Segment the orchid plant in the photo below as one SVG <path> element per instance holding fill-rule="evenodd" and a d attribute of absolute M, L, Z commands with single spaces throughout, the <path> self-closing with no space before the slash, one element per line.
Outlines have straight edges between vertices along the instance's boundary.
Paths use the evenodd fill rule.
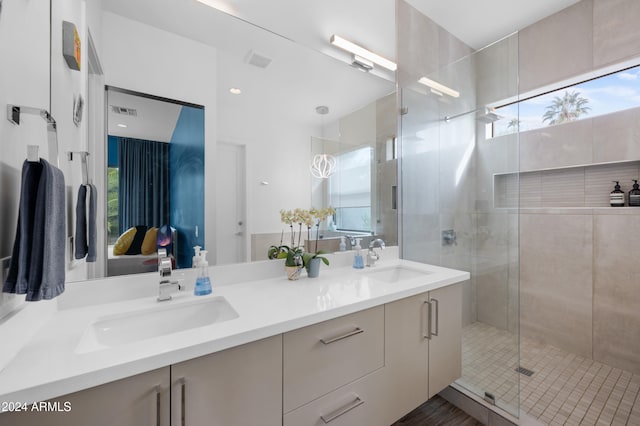
<path fill-rule="evenodd" d="M 281 221 L 289 226 L 291 234 L 291 245 L 283 245 L 284 231 L 283 229 L 279 246 L 272 245 L 268 248 L 268 259 L 285 259 L 285 266 L 295 266 L 304 267 L 312 258 L 321 258 L 326 265 L 330 265 L 328 259 L 319 255 L 325 252 L 317 250 L 320 223 L 336 211 L 332 207 L 321 209 L 312 208 L 308 210 L 297 208 L 293 210 L 280 210 Z M 307 228 L 307 240 L 310 240 L 311 229 L 316 226 L 316 237 L 314 253 L 305 253 L 301 245 L 301 240 L 304 224 Z M 297 223 L 297 233 L 295 228 Z"/>
<path fill-rule="evenodd" d="M 312 253 L 307 253 L 303 255 L 305 265 L 309 263 L 311 259 L 318 258 L 322 260 L 325 265 L 329 265 L 329 260 L 325 257 L 320 255 L 326 253 L 322 250 L 318 251 L 318 247 L 319 231 L 320 223 L 325 220 L 330 216 L 334 215 L 336 210 L 331 207 L 319 209 L 313 208 L 309 209 L 309 214 L 313 220 L 312 225 L 307 224 L 307 239 L 310 240 L 310 231 L 313 225 L 316 227 L 316 234 L 314 252 Z"/>

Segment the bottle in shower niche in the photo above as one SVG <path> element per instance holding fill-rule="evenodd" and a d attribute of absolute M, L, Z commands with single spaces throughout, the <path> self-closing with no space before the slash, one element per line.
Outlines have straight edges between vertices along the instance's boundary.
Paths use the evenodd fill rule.
<path fill-rule="evenodd" d="M 629 191 L 629 204 L 627 204 L 631 207 L 640 207 L 640 187 L 638 183 L 638 180 L 633 180 L 634 182 L 633 189 Z"/>
<path fill-rule="evenodd" d="M 625 193 L 622 191 L 618 181 L 612 181 L 616 184 L 614 189 L 610 194 L 610 205 L 613 207 L 624 207 L 625 197 Z"/>

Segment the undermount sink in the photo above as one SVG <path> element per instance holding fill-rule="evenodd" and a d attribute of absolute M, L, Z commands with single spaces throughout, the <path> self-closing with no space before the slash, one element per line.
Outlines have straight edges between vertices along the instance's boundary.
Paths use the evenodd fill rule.
<path fill-rule="evenodd" d="M 78 345 L 76 352 L 83 353 L 107 347 L 114 347 L 204 326 L 227 321 L 238 318 L 238 314 L 224 297 L 216 297 L 201 300 L 177 304 L 160 305 L 151 309 L 107 316 L 101 318 L 89 325 Z"/>
<path fill-rule="evenodd" d="M 413 279 L 422 276 L 428 275 L 431 272 L 411 268 L 401 265 L 391 267 L 381 268 L 374 267 L 365 273 L 371 280 L 387 283 L 395 283 L 401 281 Z"/>

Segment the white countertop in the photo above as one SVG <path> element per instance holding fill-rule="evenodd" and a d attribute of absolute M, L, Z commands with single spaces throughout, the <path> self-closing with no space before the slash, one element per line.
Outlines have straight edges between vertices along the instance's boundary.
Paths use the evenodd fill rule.
<path fill-rule="evenodd" d="M 373 268 L 358 270 L 348 267 L 343 259 L 332 258 L 332 267 L 321 266 L 320 278 L 309 279 L 304 275 L 297 281 L 288 281 L 284 274 L 270 278 L 216 286 L 215 273 L 212 277 L 214 291 L 212 295 L 196 297 L 190 292 L 179 292 L 168 302 L 157 302 L 155 295 L 88 306 L 61 303 L 53 308 L 49 305 L 29 304 L 14 315 L 0 322 L 0 340 L 2 347 L 16 352 L 13 358 L 0 365 L 0 401 L 33 402 L 56 397 L 275 335 L 428 291 L 469 279 L 469 273 L 460 271 L 385 257 Z M 103 316 L 173 304 L 191 303 L 194 299 L 223 296 L 239 315 L 236 319 L 114 347 L 80 353 L 78 344 L 88 326 Z M 366 275 L 370 271 L 394 266 L 404 264 L 429 273 L 427 275 L 394 283 L 375 281 Z M 12 348 L 10 338 L 28 319 L 33 330 Z M 156 291 L 158 278 L 153 274 L 139 277 L 129 277 L 128 280 L 147 281 L 152 291 Z M 119 279 L 111 284 L 115 287 L 125 285 L 127 280 Z M 228 272 L 245 266 L 226 267 Z"/>

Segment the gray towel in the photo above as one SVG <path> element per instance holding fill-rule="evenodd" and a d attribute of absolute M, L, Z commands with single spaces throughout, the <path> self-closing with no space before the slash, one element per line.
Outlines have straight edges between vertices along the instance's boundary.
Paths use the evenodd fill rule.
<path fill-rule="evenodd" d="M 74 258 L 79 259 L 84 258 L 87 254 L 88 249 L 87 244 L 87 220 L 86 197 L 86 186 L 81 184 L 78 193 L 76 208 L 76 221 Z"/>
<path fill-rule="evenodd" d="M 96 262 L 96 208 L 97 188 L 92 184 L 87 185 L 81 185 L 78 192 L 78 198 L 76 208 L 75 254 L 75 259 L 81 259 L 87 256 L 86 262 Z M 87 198 L 87 188 L 89 195 L 89 208 L 87 214 L 86 196 Z"/>
<path fill-rule="evenodd" d="M 40 179 L 43 167 L 40 162 L 34 162 L 24 161 L 22 169 L 22 176 L 18 222 L 9 271 L 3 287 L 3 292 L 23 294 L 27 292 L 29 277 L 29 266 L 31 262 L 33 230 L 37 192 Z"/>
<path fill-rule="evenodd" d="M 29 275 L 26 301 L 35 301 L 54 298 L 64 291 L 65 277 L 65 262 L 66 214 L 64 176 L 61 171 L 41 158 L 43 168 L 38 187 L 33 226 L 32 252 L 31 261 L 29 265 Z"/>

